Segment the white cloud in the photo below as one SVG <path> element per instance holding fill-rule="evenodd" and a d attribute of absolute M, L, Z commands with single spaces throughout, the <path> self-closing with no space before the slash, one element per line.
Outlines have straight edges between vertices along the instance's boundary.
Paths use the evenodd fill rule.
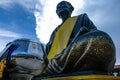
<path fill-rule="evenodd" d="M 55 28 L 56 27 L 61 23 L 61 21 L 57 16 L 55 11 L 56 9 L 56 5 L 61 1 L 63 0 L 23 0 L 25 1 L 19 0 L 1 0 L 0 2 L 0 6 L 4 8 L 5 9 L 7 9 L 13 7 L 13 6 L 11 5 L 16 3 L 22 5 L 27 10 L 31 12 L 35 12 L 34 13 L 36 17 L 36 33 L 38 37 L 43 43 L 47 43 L 49 39 L 51 33 Z M 84 4 L 84 0 L 67 0 L 65 1 L 69 1 L 75 8 L 73 15 L 75 15 L 77 13 L 77 9 L 78 9 L 82 8 Z M 3 35 L 2 33 L 1 35 Z"/>
<path fill-rule="evenodd" d="M 0 7 L 4 8 L 5 9 L 12 8 L 13 6 L 13 4 L 19 4 L 23 6 L 25 8 L 27 8 L 25 9 L 31 12 L 34 12 L 35 7 L 36 3 L 38 3 L 39 0 L 23 0 L 25 1 L 21 0 L 0 0 Z"/>
<path fill-rule="evenodd" d="M 55 1 L 51 0 L 47 0 L 45 1 L 40 2 L 43 4 L 42 13 L 42 15 L 40 12 L 36 11 L 34 13 L 36 17 L 36 25 L 37 23 L 36 28 L 36 33 L 41 42 L 46 43 L 48 42 L 50 36 L 52 31 L 61 23 L 61 21 L 56 14 L 56 5 L 61 1 L 63 0 L 53 0 Z M 77 14 L 77 9 L 82 8 L 84 5 L 84 0 L 65 0 L 68 1 L 75 7 L 75 11 L 74 11 L 73 15 Z M 40 9 L 39 5 L 36 5 L 36 8 L 39 9 Z"/>
<path fill-rule="evenodd" d="M 36 3 L 40 2 L 38 1 L 40 0 L 23 0 L 25 1 L 21 0 L 17 0 L 16 2 L 25 7 L 28 11 L 33 12 L 34 12 Z M 41 5 L 40 3 L 39 5 Z"/>
<path fill-rule="evenodd" d="M 16 38 L 20 38 L 22 36 L 20 34 L 10 31 L 2 29 L 0 29 L 0 36 L 3 37 Z"/>

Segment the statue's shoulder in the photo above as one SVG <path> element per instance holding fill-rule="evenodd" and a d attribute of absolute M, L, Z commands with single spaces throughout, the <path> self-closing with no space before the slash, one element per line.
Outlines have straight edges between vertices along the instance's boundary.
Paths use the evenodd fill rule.
<path fill-rule="evenodd" d="M 83 13 L 75 16 L 72 17 L 88 17 L 87 13 Z"/>
<path fill-rule="evenodd" d="M 87 14 L 87 13 L 83 13 L 78 16 L 88 15 Z"/>
<path fill-rule="evenodd" d="M 77 16 L 81 17 L 88 17 L 87 13 L 83 13 Z"/>

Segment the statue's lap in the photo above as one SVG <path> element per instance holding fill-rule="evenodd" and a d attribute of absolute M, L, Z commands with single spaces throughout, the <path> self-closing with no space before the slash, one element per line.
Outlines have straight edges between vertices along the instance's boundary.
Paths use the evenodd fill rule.
<path fill-rule="evenodd" d="M 108 72 L 112 70 L 114 66 L 115 62 L 115 47 L 113 42 L 109 35 L 104 32 L 96 30 L 97 31 L 89 32 L 87 33 L 77 38 L 77 39 L 72 46 L 73 46 L 75 50 L 74 51 L 76 50 L 77 52 L 74 53 L 75 56 L 76 54 L 75 59 L 77 55 L 78 56 L 80 57 L 77 64 L 76 63 L 76 68 L 80 68 L 78 70 L 82 71 L 91 70 L 106 71 Z"/>

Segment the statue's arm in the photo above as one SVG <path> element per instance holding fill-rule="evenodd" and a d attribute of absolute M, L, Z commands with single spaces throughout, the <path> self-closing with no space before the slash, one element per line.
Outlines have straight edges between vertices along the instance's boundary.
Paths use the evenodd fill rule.
<path fill-rule="evenodd" d="M 79 31 L 80 36 L 81 35 L 90 31 L 95 30 L 97 29 L 93 22 L 91 21 L 86 13 L 79 15 L 77 25 L 75 28 L 75 33 L 77 31 L 78 33 Z M 79 23 L 79 24 L 78 25 L 78 23 Z M 80 30 L 78 30 L 78 29 L 79 29 Z M 75 35 L 76 35 L 77 34 L 75 34 Z"/>
<path fill-rule="evenodd" d="M 53 75 L 65 72 L 67 65 L 70 59 L 69 59 L 71 55 L 70 53 L 69 53 L 72 46 L 70 46 L 66 49 L 65 49 L 54 57 L 55 58 L 50 59 L 48 65 L 46 69 L 43 73 L 42 76 L 52 75 L 55 74 Z"/>
<path fill-rule="evenodd" d="M 82 26 L 86 27 L 88 30 L 89 31 L 98 29 L 97 28 L 94 24 L 90 19 L 87 14 L 83 14 L 83 17 Z"/>

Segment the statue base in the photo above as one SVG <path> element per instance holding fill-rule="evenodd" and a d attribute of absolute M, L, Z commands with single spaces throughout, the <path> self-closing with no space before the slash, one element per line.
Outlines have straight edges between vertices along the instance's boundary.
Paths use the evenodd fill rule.
<path fill-rule="evenodd" d="M 85 79 L 95 80 L 99 79 L 100 80 L 120 80 L 120 76 L 115 76 L 111 73 L 102 72 L 98 71 L 80 71 L 82 72 L 78 72 L 66 74 L 62 74 L 47 76 L 42 77 L 31 79 L 34 80 L 87 80 Z"/>

